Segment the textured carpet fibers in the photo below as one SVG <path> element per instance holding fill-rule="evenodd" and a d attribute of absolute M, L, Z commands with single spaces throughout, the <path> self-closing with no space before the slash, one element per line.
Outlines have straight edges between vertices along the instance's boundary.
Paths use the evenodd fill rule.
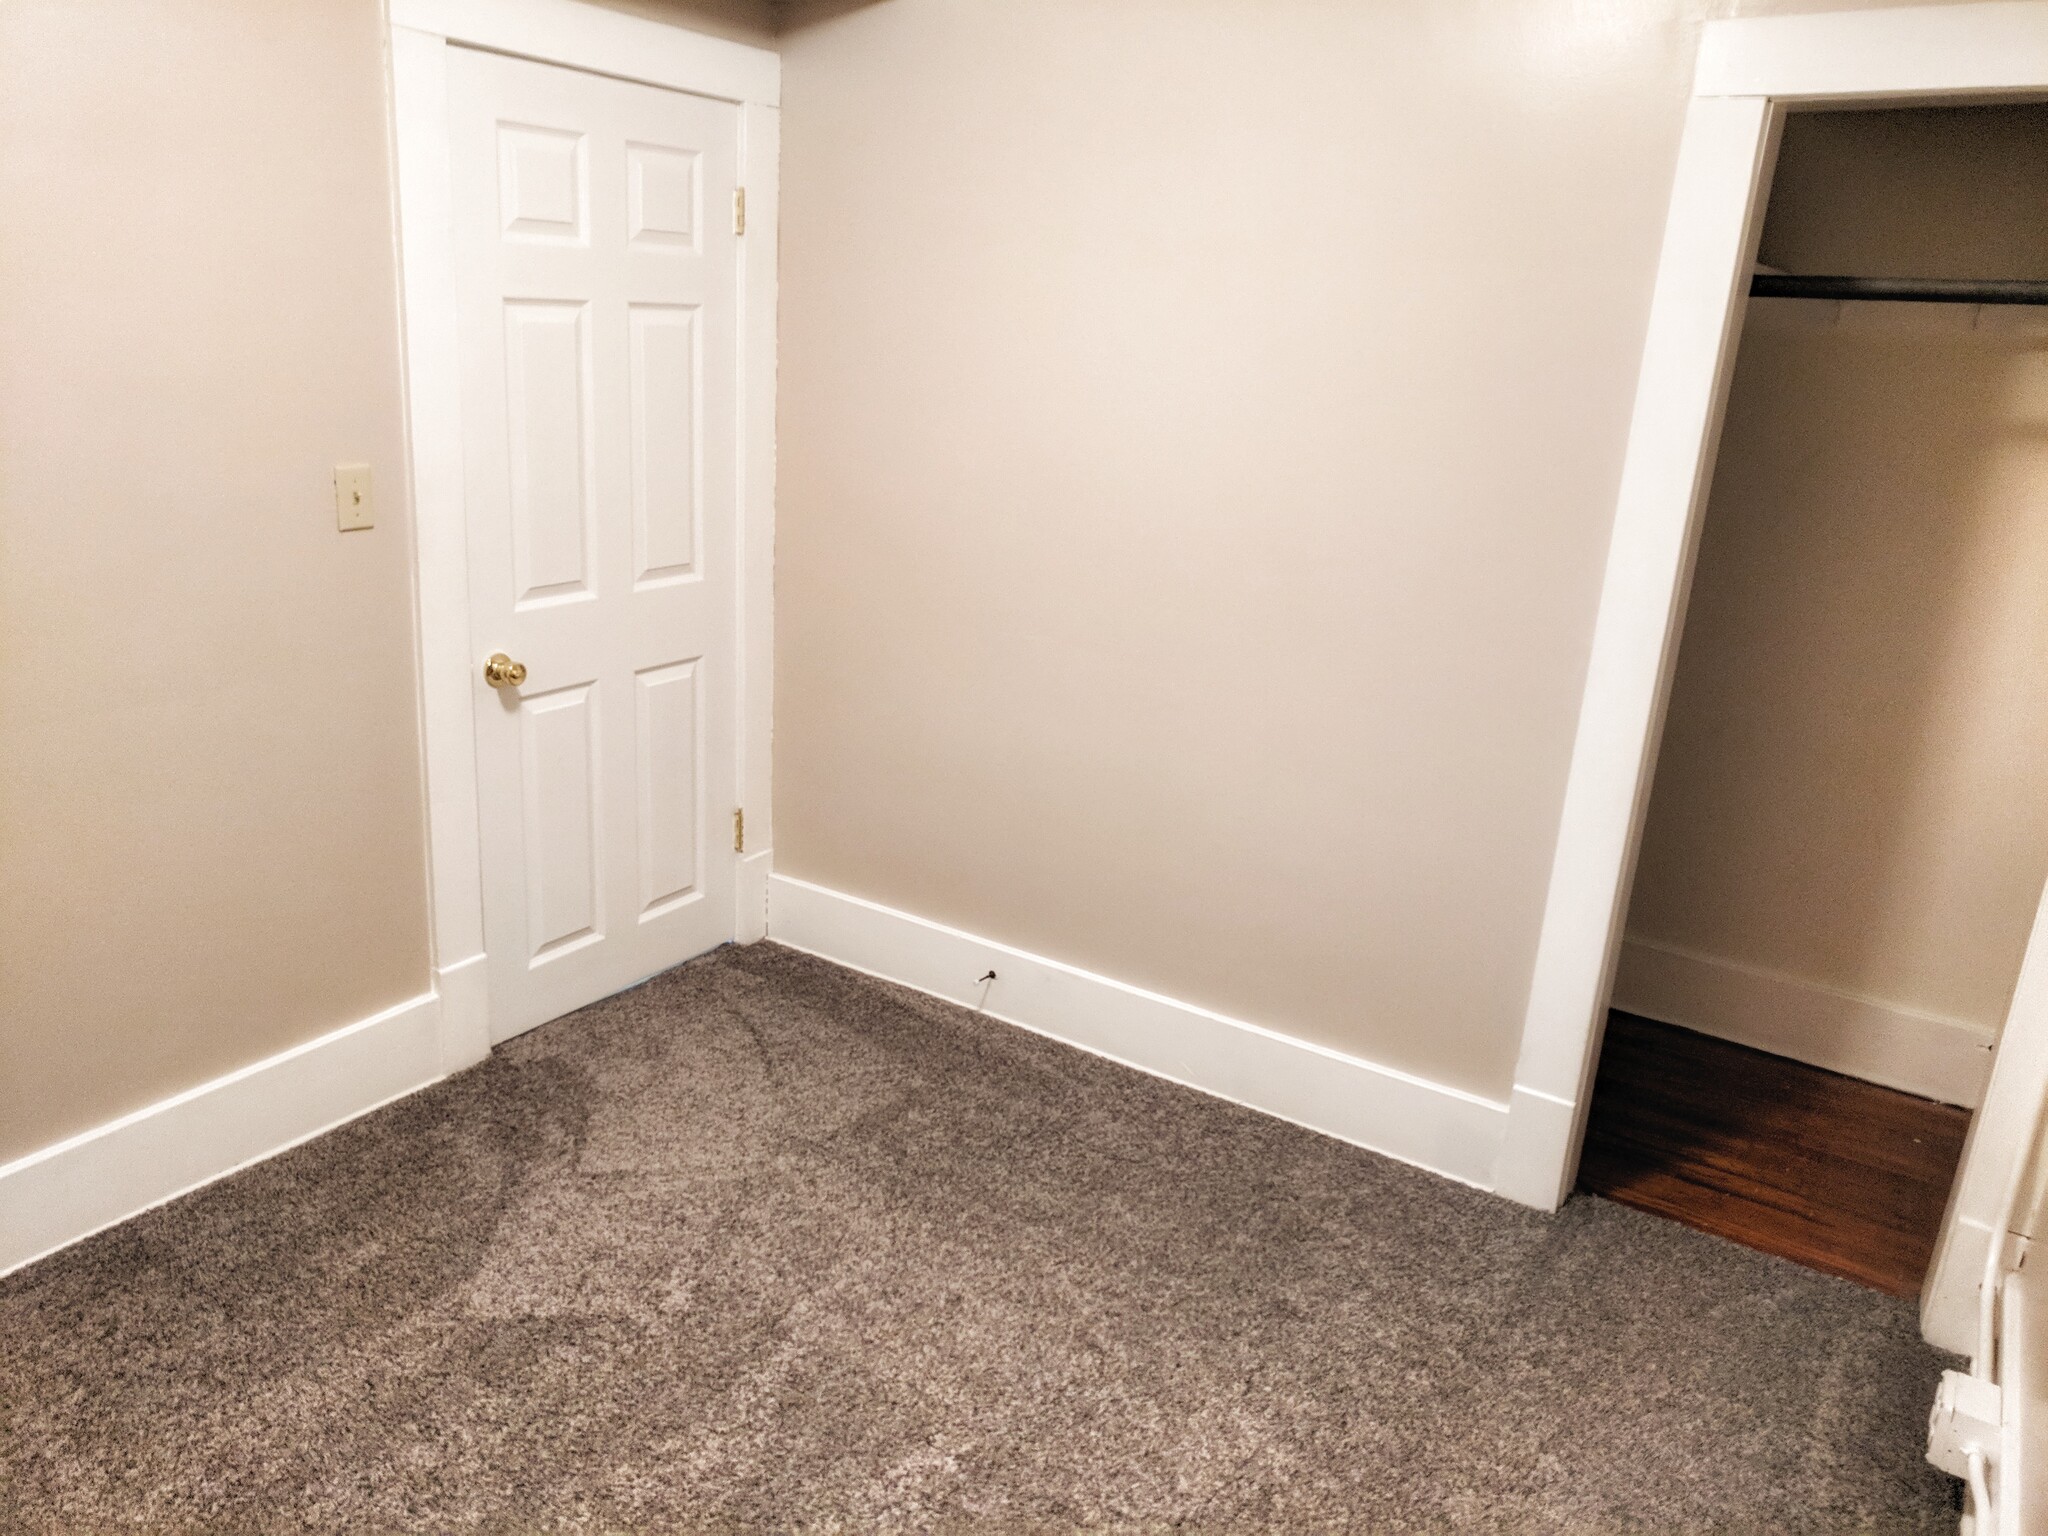
<path fill-rule="evenodd" d="M 0 1282 L 0 1530 L 410 1530 L 999 1531 L 1952 1532 L 1952 1486 L 1921 1460 L 1922 1425 L 1941 1362 L 1918 1343 L 1908 1305 L 1601 1201 L 1579 1199 L 1553 1219 L 783 949 L 725 950 L 527 1036 L 462 1076 Z"/>

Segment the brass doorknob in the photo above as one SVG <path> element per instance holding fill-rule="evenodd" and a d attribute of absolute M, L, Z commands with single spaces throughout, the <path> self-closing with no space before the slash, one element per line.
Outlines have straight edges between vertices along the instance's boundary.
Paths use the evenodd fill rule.
<path fill-rule="evenodd" d="M 500 652 L 489 657 L 484 665 L 484 677 L 489 685 L 498 689 L 516 688 L 525 682 L 528 674 L 525 664 L 513 661 L 508 655 Z"/>

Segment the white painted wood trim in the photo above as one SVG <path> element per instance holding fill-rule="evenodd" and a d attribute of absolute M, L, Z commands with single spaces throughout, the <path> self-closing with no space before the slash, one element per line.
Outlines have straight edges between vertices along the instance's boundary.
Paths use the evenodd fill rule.
<path fill-rule="evenodd" d="M 1625 939 L 1610 1002 L 1615 1008 L 1941 1102 L 1975 1108 L 1982 1102 L 1997 1031 L 1971 1021 L 1935 1014 L 1785 973 L 1632 937 Z"/>
<path fill-rule="evenodd" d="M 1593 644 L 1515 1076 L 1517 1095 L 1494 1186 L 1499 1193 L 1541 1209 L 1556 1209 L 1570 1191 L 1626 899 L 1706 491 L 1769 180 L 1779 114 L 1768 100 L 1700 97 L 1690 105 L 1683 134 Z"/>
<path fill-rule="evenodd" d="M 745 811 L 748 859 L 759 857 L 764 881 L 774 837 L 772 750 L 774 694 L 774 572 L 777 477 L 777 407 L 780 112 L 772 106 L 751 103 L 741 110 L 741 175 L 747 189 L 747 232 L 740 245 L 739 332 L 741 339 L 738 465 L 740 481 L 737 680 L 739 767 L 736 784 Z M 742 916 L 739 937 L 743 943 L 759 936 Z M 742 914 L 749 910 L 744 860 L 741 885 Z M 765 914 L 765 887 L 757 908 Z"/>
<path fill-rule="evenodd" d="M 1935 1347 L 1966 1356 L 1975 1348 L 1981 1280 L 1990 1246 L 1990 1227 L 1987 1220 L 1958 1213 L 1956 1192 L 1952 1192 L 1934 1261 L 1925 1284 L 1919 1308 L 1922 1336 Z"/>
<path fill-rule="evenodd" d="M 779 58 L 772 53 L 564 0 L 392 0 L 390 43 L 392 130 L 397 187 L 407 432 L 413 496 L 423 772 L 426 783 L 433 955 L 443 979 L 483 963 L 484 945 L 481 851 L 477 801 L 466 504 L 447 114 L 447 51 L 451 43 L 471 45 L 741 103 L 741 180 L 748 193 L 748 231 L 738 243 L 739 363 L 736 642 L 737 783 L 746 811 L 750 844 L 765 852 L 772 840 L 773 586 L 779 183 Z M 487 992 L 480 981 L 457 983 L 465 1041 L 490 1040 Z M 765 865 L 754 873 L 752 903 L 743 862 L 736 939 L 760 938 L 765 907 Z"/>
<path fill-rule="evenodd" d="M 1982 1107 L 1973 1119 L 1958 1176 L 1951 1195 L 1921 1303 L 1922 1332 L 1933 1344 L 1962 1354 L 1974 1350 L 1981 1306 L 1990 1303 L 1981 1293 L 1990 1233 L 2013 1216 L 2006 1202 L 2048 1109 L 2048 891 L 2044 891 L 1996 1053 Z"/>
<path fill-rule="evenodd" d="M 775 52 L 570 0 L 390 0 L 390 23 L 471 46 L 739 103 L 779 106 L 780 58 Z"/>
<path fill-rule="evenodd" d="M 1992 0 L 1978 4 L 1890 8 L 1721 20 L 1705 25 L 1696 66 L 1696 96 L 1757 96 L 1805 102 L 1893 100 L 1930 97 L 2048 90 L 2048 5 L 2036 0 Z"/>
<path fill-rule="evenodd" d="M 427 802 L 432 940 L 436 966 L 444 970 L 484 956 L 484 932 L 470 647 L 467 537 L 446 93 L 446 43 L 439 37 L 395 27 L 390 37 L 405 365 L 404 382 L 415 541 L 414 579 L 421 695 L 422 756 Z"/>
<path fill-rule="evenodd" d="M 1473 1185 L 1486 1185 L 1506 1120 L 1508 1106 L 813 884 L 776 874 L 769 883 L 769 936 L 777 942 L 936 996 L 1152 1074 Z M 978 979 L 991 969 L 998 977 L 984 989 Z"/>
<path fill-rule="evenodd" d="M 326 1132 L 444 1077 L 444 1059 L 464 1054 L 463 1042 L 444 1040 L 442 999 L 432 992 L 0 1166 L 0 1275 Z"/>
<path fill-rule="evenodd" d="M 746 855 L 739 861 L 736 883 L 736 941 L 743 944 L 755 942 L 769 936 L 769 900 L 770 882 L 773 870 L 772 852 L 765 851 Z"/>
<path fill-rule="evenodd" d="M 442 1073 L 447 1076 L 488 1059 L 491 1050 L 487 956 L 479 952 L 451 966 L 437 970 L 437 990 L 441 999 Z"/>
<path fill-rule="evenodd" d="M 2010 1276 L 2003 1295 L 2001 1313 L 2004 1360 L 1999 1378 L 2001 1410 L 1997 1525 L 1984 1536 L 2030 1536 L 2048 1525 L 2048 1423 L 2048 1337 L 2043 1333 L 2048 1303 L 2040 1270 L 2022 1268 Z"/>
<path fill-rule="evenodd" d="M 1684 603 L 1700 502 L 1711 474 L 1719 414 L 1772 159 L 1776 121 L 1786 103 L 1971 100 L 1987 96 L 2048 95 L 2048 2 L 2003 1 L 1711 22 L 1704 31 L 1660 263 L 1612 538 L 1495 1189 L 1527 1204 L 1554 1210 L 1572 1186 L 1620 935 L 1619 931 Z M 1944 1347 L 1967 1348 L 2002 1192 L 2032 1141 L 2048 1080 L 2048 909 L 2038 919 L 1923 1298 L 1923 1331 Z"/>

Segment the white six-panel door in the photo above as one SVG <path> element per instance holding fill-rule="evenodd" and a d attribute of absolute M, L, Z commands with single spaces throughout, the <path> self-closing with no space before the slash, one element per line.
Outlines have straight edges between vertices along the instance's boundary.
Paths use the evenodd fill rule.
<path fill-rule="evenodd" d="M 738 109 L 727 103 L 456 47 L 448 74 L 481 834 L 492 1035 L 502 1040 L 733 938 L 734 918 L 737 255 L 732 210 L 738 163 Z M 484 663 L 496 653 L 526 668 L 518 686 L 492 687 Z"/>

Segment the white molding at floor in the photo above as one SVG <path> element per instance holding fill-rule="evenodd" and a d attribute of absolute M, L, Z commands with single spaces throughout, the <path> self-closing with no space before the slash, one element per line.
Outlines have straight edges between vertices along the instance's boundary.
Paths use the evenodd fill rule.
<path fill-rule="evenodd" d="M 1611 999 L 1615 1008 L 1927 1098 L 1971 1108 L 1980 1106 L 1990 1071 L 1996 1033 L 1969 1022 L 1923 1012 L 1774 971 L 1631 937 L 1625 941 Z"/>
<path fill-rule="evenodd" d="M 1507 1105 L 1334 1051 L 801 880 L 770 876 L 768 937 L 776 942 L 933 995 L 1149 1073 L 1481 1188 L 1489 1180 L 1508 1117 Z M 998 977 L 984 989 L 978 979 L 993 969 Z"/>
<path fill-rule="evenodd" d="M 445 1077 L 444 1060 L 464 1058 L 472 1041 L 444 1038 L 442 997 L 429 993 L 0 1166 L 0 1276 L 322 1133 Z"/>

